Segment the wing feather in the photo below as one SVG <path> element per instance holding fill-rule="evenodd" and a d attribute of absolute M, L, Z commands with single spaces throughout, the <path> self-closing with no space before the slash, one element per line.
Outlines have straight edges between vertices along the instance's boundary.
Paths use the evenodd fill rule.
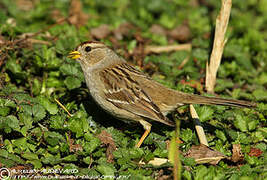
<path fill-rule="evenodd" d="M 144 78 L 148 78 L 144 74 L 128 64 L 124 63 L 105 69 L 100 73 L 100 78 L 105 85 L 105 91 L 104 89 L 106 99 L 118 108 L 122 108 L 127 111 L 140 116 L 164 123 L 173 127 L 174 123 L 164 116 L 161 112 L 159 107 L 155 104 L 151 98 L 142 88 L 139 83 L 132 78 L 132 74 L 140 76 Z"/>

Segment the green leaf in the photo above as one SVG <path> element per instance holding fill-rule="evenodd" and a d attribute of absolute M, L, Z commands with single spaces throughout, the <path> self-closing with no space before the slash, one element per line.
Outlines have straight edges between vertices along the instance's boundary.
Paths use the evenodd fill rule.
<path fill-rule="evenodd" d="M 193 158 L 191 158 L 185 157 L 183 161 L 183 163 L 187 166 L 192 166 L 196 165 L 195 159 Z"/>
<path fill-rule="evenodd" d="M 252 94 L 253 94 L 253 95 L 258 101 L 262 101 L 267 100 L 267 92 L 266 94 L 267 90 L 259 89 L 255 89 L 257 90 L 254 90 Z"/>
<path fill-rule="evenodd" d="M 81 80 L 80 80 L 77 78 L 72 76 L 68 76 L 64 81 L 65 84 L 69 90 L 76 89 L 74 88 L 79 88 L 81 85 Z"/>
<path fill-rule="evenodd" d="M 173 16 L 169 16 L 166 14 L 162 14 L 159 21 L 160 21 L 160 24 L 167 28 L 173 28 L 175 26 L 176 20 Z"/>
<path fill-rule="evenodd" d="M 0 157 L 4 157 L 3 158 L 11 160 L 18 164 L 23 164 L 26 162 L 20 158 L 21 157 L 12 153 L 10 153 L 3 149 L 0 149 Z"/>
<path fill-rule="evenodd" d="M 234 84 L 231 80 L 225 79 L 219 79 L 219 77 L 216 81 L 216 85 L 215 90 L 216 92 L 220 92 L 223 91 L 228 88 L 232 88 L 234 85 Z"/>
<path fill-rule="evenodd" d="M 68 122 L 68 126 L 69 130 L 70 130 L 75 133 L 76 133 L 76 137 L 80 137 L 83 136 L 84 133 L 83 128 L 83 124 L 80 120 L 79 118 L 75 117 L 71 117 L 69 121 Z"/>
<path fill-rule="evenodd" d="M 214 111 L 211 107 L 207 106 L 202 106 L 198 108 L 196 108 L 196 110 L 199 116 L 199 120 L 202 122 L 204 122 L 210 119 L 212 119 Z"/>
<path fill-rule="evenodd" d="M 89 165 L 90 163 L 91 165 L 92 161 L 91 157 L 88 156 L 83 158 L 83 162 Z"/>
<path fill-rule="evenodd" d="M 242 117 L 239 113 L 238 115 L 237 113 L 236 118 L 234 122 L 235 127 L 239 129 L 243 132 L 244 132 L 248 131 L 247 124 L 247 123 L 244 117 Z"/>
<path fill-rule="evenodd" d="M 77 161 L 77 159 L 76 155 L 72 155 L 74 154 L 70 155 L 69 155 L 61 159 L 64 161 L 69 162 Z"/>
<path fill-rule="evenodd" d="M 208 168 L 202 165 L 201 165 L 197 167 L 196 166 L 195 173 L 195 179 L 197 180 L 206 179 L 204 178 L 208 175 L 209 171 Z"/>
<path fill-rule="evenodd" d="M 65 140 L 64 139 L 62 135 L 56 132 L 46 131 L 44 134 L 44 138 L 47 142 L 49 144 L 52 146 L 55 146 L 61 142 Z"/>
<path fill-rule="evenodd" d="M 0 98 L 0 106 L 7 107 L 15 108 L 16 106 L 15 102 L 12 100 L 8 99 L 4 99 Z"/>
<path fill-rule="evenodd" d="M 38 160 L 39 159 L 37 154 L 30 152 L 24 152 L 26 153 L 22 153 L 21 156 L 26 159 L 31 160 Z"/>
<path fill-rule="evenodd" d="M 10 168 L 8 167 L 13 167 L 17 164 L 15 162 L 9 159 L 4 158 L 0 156 L 0 161 L 3 166 L 3 167 Z"/>
<path fill-rule="evenodd" d="M 100 166 L 99 164 L 96 168 L 97 172 L 98 171 L 103 175 L 114 177 L 114 175 L 116 171 L 115 167 L 113 165 L 109 164 L 101 164 Z"/>
<path fill-rule="evenodd" d="M 250 131 L 254 130 L 258 127 L 259 123 L 259 121 L 254 119 L 253 119 L 249 122 L 248 122 L 247 126 L 248 124 L 248 130 Z"/>
<path fill-rule="evenodd" d="M 32 160 L 29 160 L 25 163 L 33 164 L 34 168 L 36 169 L 40 169 L 42 166 L 42 164 L 40 160 L 36 159 Z"/>
<path fill-rule="evenodd" d="M 10 110 L 10 108 L 8 107 L 0 107 L 0 116 L 7 116 L 9 114 Z"/>
<path fill-rule="evenodd" d="M 257 78 L 257 82 L 258 82 L 263 85 L 266 84 L 267 84 L 267 73 L 265 72 L 261 73 L 261 75 Z"/>
<path fill-rule="evenodd" d="M 7 133 L 10 133 L 12 129 L 16 131 L 19 131 L 20 130 L 19 121 L 15 116 L 11 115 L 10 115 L 6 117 L 1 117 L 0 115 L 0 129 L 5 129 L 3 130 Z"/>
<path fill-rule="evenodd" d="M 193 53 L 192 56 L 198 60 L 201 61 L 206 61 L 208 59 L 209 55 L 207 50 L 205 49 L 200 48 L 196 48 L 192 53 Z"/>
<path fill-rule="evenodd" d="M 9 69 L 12 73 L 17 74 L 22 72 L 22 68 L 21 67 L 18 62 L 17 64 L 15 59 L 9 59 L 11 60 L 7 61 L 6 68 Z"/>
<path fill-rule="evenodd" d="M 55 116 L 51 116 L 49 123 L 50 123 L 50 127 L 56 129 L 62 129 L 64 128 L 63 124 L 64 126 L 64 119 L 63 117 L 58 115 L 53 115 Z"/>
<path fill-rule="evenodd" d="M 132 159 L 141 159 L 142 157 L 147 158 L 151 158 L 147 156 L 153 156 L 153 155 L 150 151 L 146 151 L 146 153 L 145 153 L 144 152 L 142 149 L 138 148 L 136 148 L 128 150 L 129 154 L 129 157 Z M 144 157 L 144 154 L 146 154 L 145 156 L 147 157 Z M 151 159 L 147 160 L 149 159 L 146 160 L 148 161 Z"/>
<path fill-rule="evenodd" d="M 18 115 L 20 122 L 22 122 L 27 129 L 29 129 L 33 127 L 32 125 L 33 121 L 32 116 L 25 113 L 19 113 Z"/>
<path fill-rule="evenodd" d="M 53 103 L 50 102 L 48 98 L 43 96 L 39 96 L 38 98 L 41 105 L 42 104 L 45 109 L 51 114 L 53 115 L 57 113 L 58 111 L 57 104 Z"/>
<path fill-rule="evenodd" d="M 13 145 L 10 140 L 6 139 L 5 138 L 4 143 L 5 149 L 10 153 L 14 153 L 13 146 Z"/>
<path fill-rule="evenodd" d="M 24 150 L 28 149 L 28 145 L 27 140 L 24 136 L 23 138 L 19 138 L 17 139 L 11 140 L 12 144 L 19 148 L 20 149 L 26 151 Z"/>
<path fill-rule="evenodd" d="M 48 146 L 47 149 L 50 153 L 55 154 L 57 154 L 58 153 L 60 148 L 59 145 L 54 145 L 56 146 Z M 60 142 L 59 144 L 61 144 Z"/>
<path fill-rule="evenodd" d="M 46 112 L 43 106 L 42 106 L 38 104 L 36 106 L 35 104 L 32 108 L 32 113 L 36 120 L 38 121 L 42 119 L 46 116 Z"/>
<path fill-rule="evenodd" d="M 192 177 L 189 171 L 185 170 L 182 174 L 182 179 L 189 180 L 193 179 L 192 178 Z"/>
<path fill-rule="evenodd" d="M 64 86 L 64 83 L 61 81 L 63 80 L 61 80 L 56 77 L 49 77 L 46 82 L 47 87 L 50 88 L 48 87 L 55 88 L 56 88 Z"/>
<path fill-rule="evenodd" d="M 217 129 L 215 131 L 216 136 L 224 142 L 228 139 L 226 137 L 224 133 L 224 132 Z"/>
<path fill-rule="evenodd" d="M 165 149 L 156 148 L 154 152 L 152 153 L 157 157 L 165 158 L 168 157 L 168 151 L 169 150 Z"/>
<path fill-rule="evenodd" d="M 89 141 L 91 142 L 86 142 L 82 145 L 83 147 L 83 148 L 87 154 L 91 154 L 95 149 L 96 151 L 96 148 L 100 146 L 101 142 L 98 138 L 94 138 Z"/>
<path fill-rule="evenodd" d="M 193 134 L 191 129 L 187 128 L 188 129 L 182 129 L 180 134 L 180 138 L 187 143 L 192 141 L 193 137 Z"/>
<path fill-rule="evenodd" d="M 20 127 L 19 125 L 19 121 L 15 116 L 11 115 L 10 115 L 6 117 L 7 119 L 6 120 L 9 126 L 10 127 L 14 130 L 17 130 L 18 131 Z"/>
<path fill-rule="evenodd" d="M 21 110 L 27 114 L 27 115 L 32 116 L 32 106 L 31 105 L 23 104 L 21 106 Z"/>
<path fill-rule="evenodd" d="M 53 164 L 51 165 L 57 164 L 61 162 L 62 162 L 62 160 L 60 156 L 60 155 L 61 154 L 53 155 L 47 152 L 45 154 L 44 152 L 42 159 L 41 157 L 41 161 L 45 164 Z"/>
<path fill-rule="evenodd" d="M 78 70 L 74 65 L 68 64 L 64 64 L 60 67 L 60 71 L 65 75 L 69 75 L 74 76 L 78 74 Z"/>
<path fill-rule="evenodd" d="M 33 80 L 32 87 L 32 93 L 35 95 L 39 95 L 39 94 L 41 90 L 42 83 L 36 78 Z"/>
<path fill-rule="evenodd" d="M 157 147 L 162 148 L 160 149 L 165 149 L 166 147 L 165 139 L 167 139 L 163 136 L 161 136 L 157 134 L 152 132 L 153 133 L 150 133 L 148 137 L 145 139 L 144 144 L 150 144 L 155 143 Z"/>

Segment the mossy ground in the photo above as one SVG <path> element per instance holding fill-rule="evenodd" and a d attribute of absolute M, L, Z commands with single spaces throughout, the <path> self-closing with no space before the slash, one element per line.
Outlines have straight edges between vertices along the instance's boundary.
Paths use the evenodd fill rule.
<path fill-rule="evenodd" d="M 143 132 L 142 126 L 123 123 L 106 114 L 97 107 L 88 94 L 82 71 L 78 63 L 68 58 L 67 54 L 81 42 L 100 38 L 104 42 L 112 46 L 131 63 L 137 66 L 154 79 L 168 87 L 190 93 L 204 94 L 205 66 L 212 48 L 215 20 L 220 8 L 220 1 L 175 0 L 171 1 L 159 0 L 149 0 L 83 1 L 79 9 L 78 1 L 27 1 L 19 0 L 15 1 L 1 0 L 0 5 L 0 73 L 0 167 L 43 170 L 39 173 L 47 174 L 44 170 L 64 170 L 64 172 L 50 172 L 51 174 L 85 175 L 89 177 L 101 177 L 105 176 L 136 179 L 172 178 L 172 165 L 168 163 L 159 167 L 137 164 L 140 160 L 147 162 L 155 157 L 168 158 L 168 152 L 166 147 L 175 130 L 155 122 L 152 127 L 152 131 L 140 149 L 133 148 Z M 222 97 L 255 101 L 259 106 L 255 109 L 244 109 L 216 106 L 195 106 L 206 131 L 210 147 L 230 157 L 233 144 L 240 144 L 244 158 L 236 163 L 224 159 L 216 165 L 197 165 L 192 159 L 181 157 L 183 166 L 182 179 L 262 179 L 266 178 L 266 141 L 267 131 L 266 127 L 267 107 L 267 42 L 267 0 L 250 0 L 248 1 L 233 1 L 233 5 L 227 35 L 228 41 L 225 48 L 218 76 L 215 92 Z M 180 146 L 181 152 L 187 152 L 191 146 L 199 144 L 192 120 L 187 107 L 181 107 L 172 117 L 181 121 L 180 137 L 183 142 Z M 192 51 L 180 51 L 157 54 L 143 55 L 144 46 L 151 45 L 163 46 L 181 43 L 192 43 Z M 74 115 L 70 118 L 65 111 L 54 101 L 55 97 Z M 70 20 L 50 26 L 71 15 Z M 181 68 L 177 68 L 188 57 L 187 63 Z M 109 138 L 103 140 L 103 134 Z M 175 34 L 177 27 L 180 34 Z M 27 36 L 27 40 L 19 41 Z"/>

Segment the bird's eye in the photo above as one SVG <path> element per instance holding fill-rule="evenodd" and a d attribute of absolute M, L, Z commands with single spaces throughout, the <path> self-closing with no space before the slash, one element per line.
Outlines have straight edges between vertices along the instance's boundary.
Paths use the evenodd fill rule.
<path fill-rule="evenodd" d="M 91 48 L 92 47 L 89 46 L 85 47 L 85 51 L 88 52 L 92 51 L 91 50 Z"/>

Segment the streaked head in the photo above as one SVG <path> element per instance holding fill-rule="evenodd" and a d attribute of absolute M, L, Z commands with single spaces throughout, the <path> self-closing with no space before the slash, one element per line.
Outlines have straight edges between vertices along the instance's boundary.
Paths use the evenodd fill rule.
<path fill-rule="evenodd" d="M 80 44 L 75 50 L 75 51 L 70 52 L 68 57 L 72 58 L 73 59 L 78 60 L 80 61 L 82 65 L 91 66 L 92 66 L 97 63 L 109 55 L 107 54 L 111 52 L 111 51 L 106 45 L 100 42 L 92 41 L 88 41 Z"/>

